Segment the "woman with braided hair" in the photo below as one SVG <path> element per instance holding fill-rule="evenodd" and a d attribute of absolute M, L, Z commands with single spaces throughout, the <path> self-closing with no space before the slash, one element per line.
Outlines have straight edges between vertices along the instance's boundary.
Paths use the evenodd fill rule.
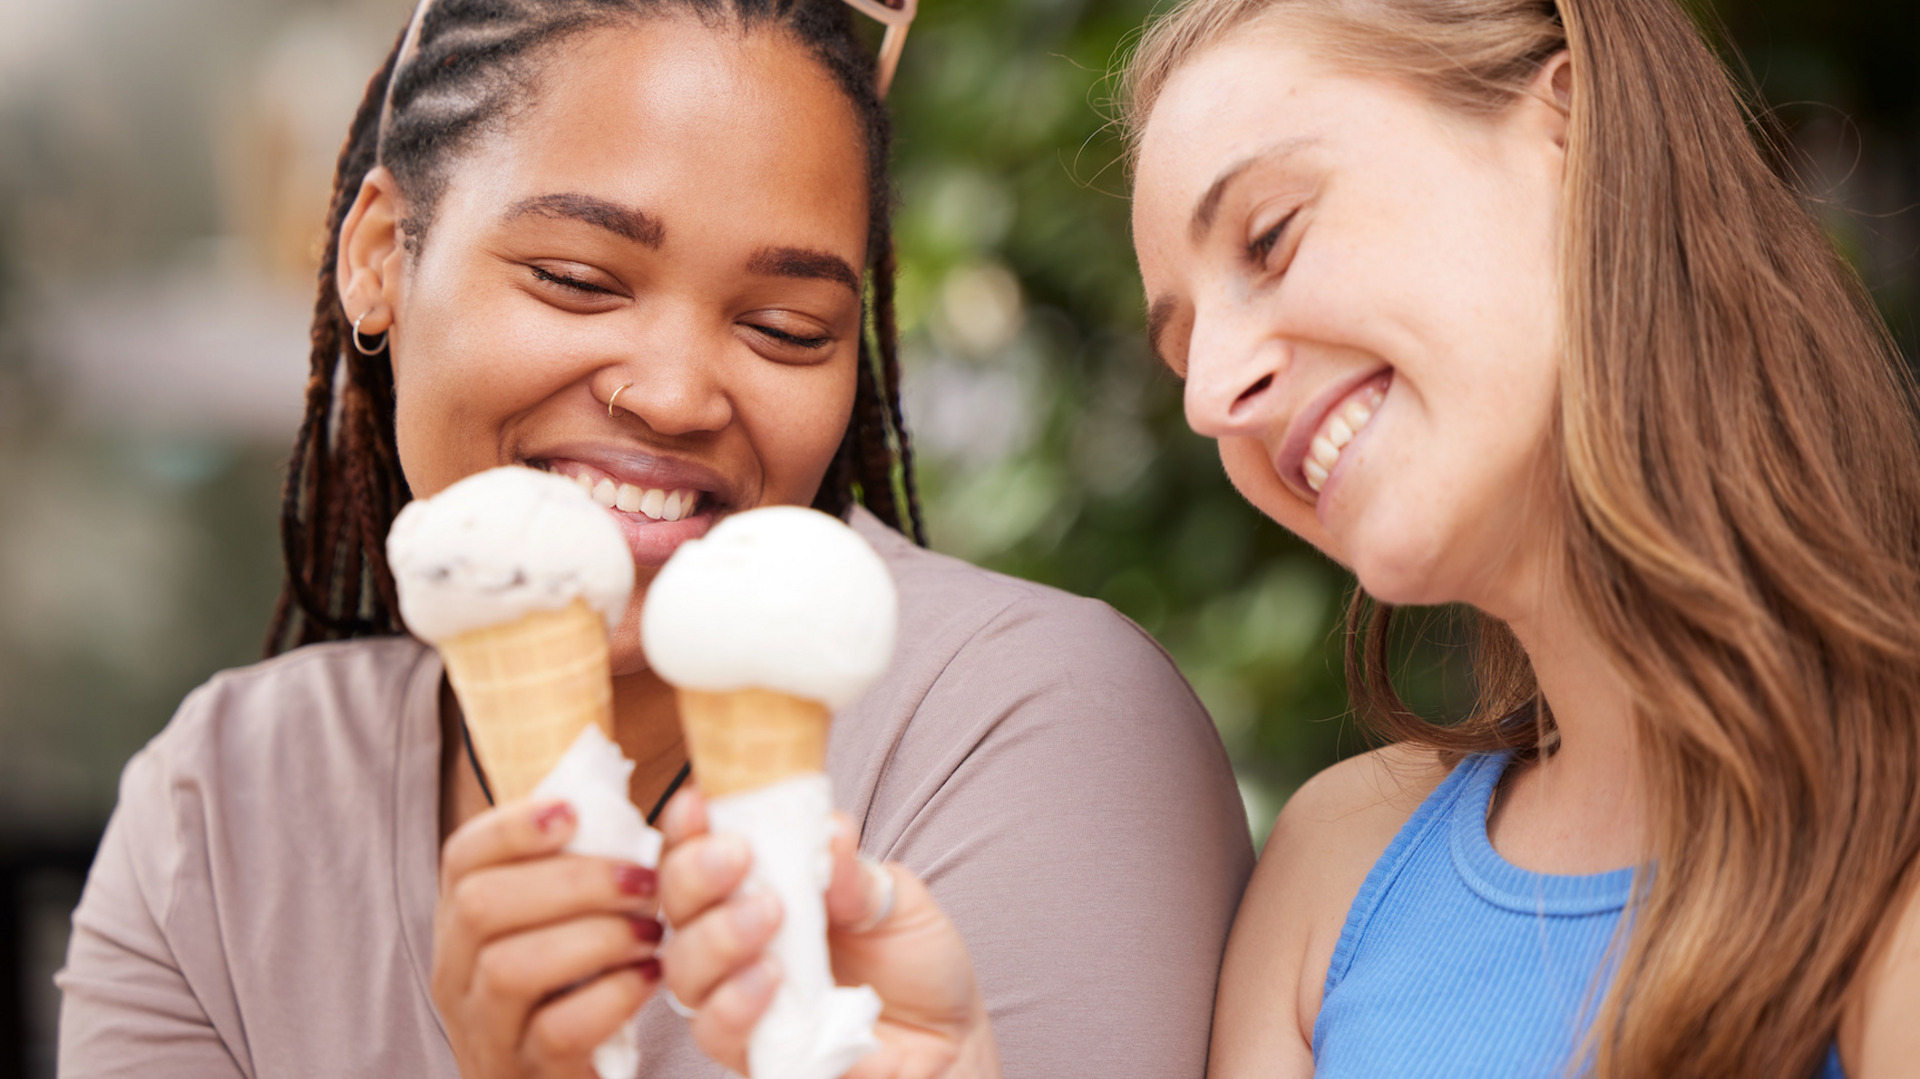
<path fill-rule="evenodd" d="M 853 6 L 889 14 L 870 0 L 429 0 L 416 14 L 361 103 L 339 163 L 314 323 L 311 378 L 282 508 L 287 582 L 262 664 L 215 677 L 130 764 L 75 922 L 63 987 L 61 1073 L 72 1076 L 584 1076 L 590 1051 L 639 1011 L 644 1076 L 717 1076 L 661 995 L 654 874 L 635 866 L 559 854 L 573 823 L 548 805 L 493 804 L 435 652 L 404 634 L 382 545 L 398 508 L 481 470 L 515 463 L 567 475 L 592 489 L 629 539 L 641 588 L 612 642 L 616 738 L 635 763 L 633 801 L 656 810 L 687 772 L 670 690 L 644 667 L 636 617 L 646 583 L 676 545 L 740 509 L 795 503 L 846 516 L 887 559 L 902 595 L 900 648 L 887 678 L 835 720 L 829 772 L 860 849 L 923 875 L 971 945 L 1000 1052 L 1016 1074 L 1160 1077 L 1202 1069 L 1213 977 L 1252 853 L 1229 768 L 1211 724 L 1162 652 L 1107 607 L 987 573 L 923 550 L 895 358 L 884 76 L 860 41 Z M 883 1014 L 883 1040 L 920 1037 L 922 1015 Z M 778 916 L 748 896 L 736 910 L 744 927 Z"/>

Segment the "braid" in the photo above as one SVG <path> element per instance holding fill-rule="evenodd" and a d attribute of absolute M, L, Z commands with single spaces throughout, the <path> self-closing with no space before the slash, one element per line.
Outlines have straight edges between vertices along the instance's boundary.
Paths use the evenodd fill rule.
<path fill-rule="evenodd" d="M 365 357 L 352 345 L 352 328 L 340 303 L 335 269 L 343 224 L 373 166 L 384 164 L 407 197 L 409 217 L 400 224 L 409 253 L 419 254 L 453 162 L 483 136 L 500 132 L 517 117 L 545 55 L 563 38 L 676 9 L 710 22 L 778 23 L 805 45 L 847 96 L 865 128 L 868 159 L 870 305 L 859 347 L 856 397 L 848 429 L 823 479 L 815 507 L 840 516 L 857 503 L 921 543 L 924 531 L 900 401 L 891 222 L 890 121 L 874 87 L 874 64 L 854 34 L 850 13 L 841 0 L 435 0 L 421 26 L 416 50 L 401 63 L 404 31 L 364 94 L 338 161 L 315 305 L 304 417 L 296 433 L 280 512 L 285 581 L 267 633 L 267 655 L 320 641 L 402 632 L 396 589 L 384 551 L 393 518 L 411 497 L 396 451 L 393 372 L 387 348 Z"/>
<path fill-rule="evenodd" d="M 899 390 L 901 380 L 898 351 L 898 338 L 894 297 L 896 274 L 895 254 L 889 237 L 875 275 L 875 317 L 881 364 L 881 375 L 885 390 L 882 396 L 886 408 L 884 422 L 893 444 L 893 462 L 889 463 L 890 476 L 897 481 L 899 498 L 905 503 L 910 536 L 924 546 L 926 533 L 918 496 L 910 437 L 904 421 Z M 903 523 L 895 519 L 896 529 Z"/>
<path fill-rule="evenodd" d="M 287 575 L 267 635 L 265 651 L 270 655 L 319 640 L 342 638 L 369 632 L 396 632 L 395 607 L 375 608 L 365 629 L 354 623 L 361 605 L 355 588 L 352 611 L 343 611 L 336 562 L 342 543 L 342 509 L 336 497 L 335 472 L 343 468 L 354 471 L 357 458 L 336 435 L 350 417 L 335 420 L 336 377 L 349 355 L 358 356 L 348 341 L 352 330 L 338 299 L 336 265 L 342 224 L 376 158 L 379 114 L 402 43 L 397 39 L 392 52 L 369 82 L 338 159 L 311 332 L 310 368 L 303 419 L 296 434 L 280 505 L 282 553 Z"/>

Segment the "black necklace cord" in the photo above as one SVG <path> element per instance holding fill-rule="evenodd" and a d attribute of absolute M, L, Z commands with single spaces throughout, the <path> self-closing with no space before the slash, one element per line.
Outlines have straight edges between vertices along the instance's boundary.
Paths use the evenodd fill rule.
<path fill-rule="evenodd" d="M 469 727 L 462 716 L 461 727 L 465 752 L 489 807 L 495 806 L 495 799 L 483 769 L 477 758 Z M 690 761 L 683 764 L 645 819 L 648 826 L 653 826 L 666 804 L 690 776 L 691 766 Z"/>
<path fill-rule="evenodd" d="M 461 728 L 466 755 L 489 807 L 495 806 L 495 800 L 484 770 L 478 761 L 469 727 L 462 715 Z"/>
<path fill-rule="evenodd" d="M 664 809 L 669 800 L 684 784 L 690 776 L 691 766 L 690 761 L 683 764 L 646 817 L 647 823 L 652 826 Z"/>

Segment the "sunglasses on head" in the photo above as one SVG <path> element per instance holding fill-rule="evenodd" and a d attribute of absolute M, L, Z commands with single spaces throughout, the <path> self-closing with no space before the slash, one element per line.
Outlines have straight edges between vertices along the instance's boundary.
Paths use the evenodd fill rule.
<path fill-rule="evenodd" d="M 881 99 L 885 98 L 898 65 L 908 30 L 917 12 L 918 0 L 844 0 L 849 6 L 886 26 L 876 64 L 876 88 Z"/>

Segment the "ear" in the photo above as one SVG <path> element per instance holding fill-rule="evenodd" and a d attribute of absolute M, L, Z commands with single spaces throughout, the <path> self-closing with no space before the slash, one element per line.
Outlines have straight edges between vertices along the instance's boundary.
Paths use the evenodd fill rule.
<path fill-rule="evenodd" d="M 1573 78 L 1570 53 L 1564 48 L 1547 59 L 1536 73 L 1528 88 L 1528 96 L 1546 108 L 1540 119 L 1545 126 L 1545 132 L 1563 154 L 1567 144 L 1567 127 L 1572 102 Z"/>
<path fill-rule="evenodd" d="M 402 224 L 406 209 L 397 182 L 383 166 L 376 166 L 364 179 L 355 200 L 341 226 L 335 271 L 339 299 L 349 320 L 361 320 L 361 331 L 370 337 L 391 330 L 399 305 L 400 289 L 406 254 Z"/>

